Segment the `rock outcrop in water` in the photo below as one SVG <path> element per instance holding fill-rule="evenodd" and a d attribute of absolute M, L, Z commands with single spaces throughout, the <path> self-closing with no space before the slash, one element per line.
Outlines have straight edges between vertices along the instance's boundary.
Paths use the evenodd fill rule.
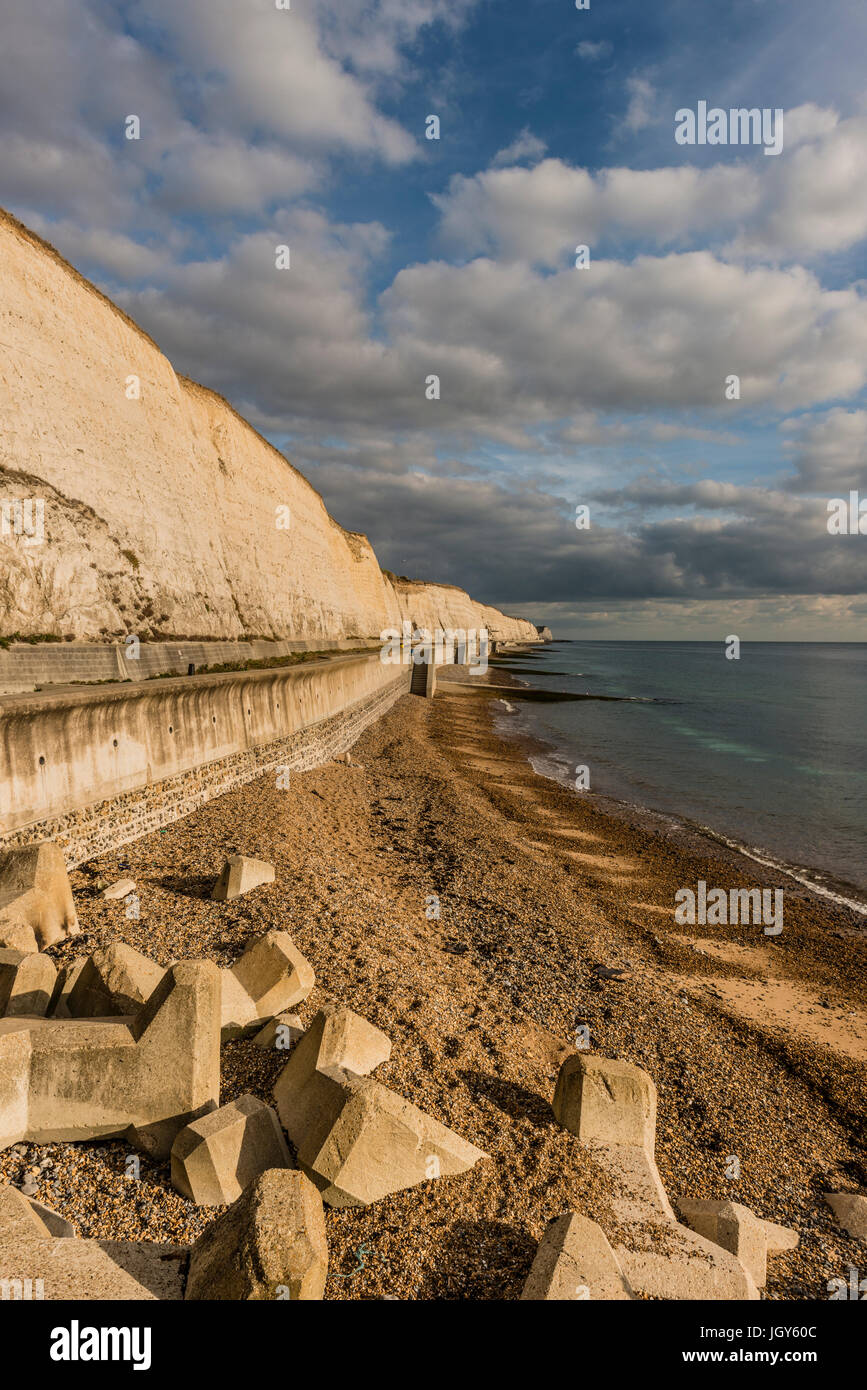
<path fill-rule="evenodd" d="M 475 602 L 457 587 L 406 581 L 383 573 L 367 538 L 339 527 L 307 480 L 217 394 L 176 374 L 171 364 L 144 332 L 35 234 L 0 211 L 0 516 L 0 635 L 60 635 L 95 640 L 132 634 L 144 637 L 339 639 L 374 636 L 406 619 L 422 627 L 488 628 L 493 638 L 536 640 L 536 627 Z"/>

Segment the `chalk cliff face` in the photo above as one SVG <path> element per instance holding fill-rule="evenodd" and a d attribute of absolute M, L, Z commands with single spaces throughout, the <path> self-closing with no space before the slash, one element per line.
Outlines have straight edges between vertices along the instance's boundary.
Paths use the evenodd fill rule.
<path fill-rule="evenodd" d="M 406 618 L 428 627 L 488 628 L 493 638 L 536 639 L 534 625 L 473 602 L 462 590 L 443 585 L 394 582 L 383 574 L 367 538 L 338 526 L 310 484 L 218 395 L 178 375 L 150 338 L 35 235 L 0 211 L 0 634 L 54 634 L 96 640 L 123 636 L 321 638 L 375 637 Z M 27 498 L 44 502 L 44 540 L 39 544 L 38 506 L 29 511 Z"/>

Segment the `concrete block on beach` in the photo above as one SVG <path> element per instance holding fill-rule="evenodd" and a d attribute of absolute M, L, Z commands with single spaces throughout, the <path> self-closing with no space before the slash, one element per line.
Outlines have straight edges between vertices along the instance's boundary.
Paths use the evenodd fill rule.
<path fill-rule="evenodd" d="M 222 1006 L 222 1035 L 224 1040 L 240 1036 L 253 1029 L 259 1029 L 265 1021 L 292 1008 L 303 1001 L 313 989 L 315 982 L 314 970 L 286 932 L 272 930 L 250 943 L 232 969 L 222 972 L 223 1001 Z"/>
<path fill-rule="evenodd" d="M 317 1017 L 323 1020 L 321 1027 L 317 1027 L 318 1047 L 315 1069 L 326 1072 L 339 1068 L 364 1077 L 390 1058 L 392 1047 L 391 1041 L 385 1033 L 348 1008 L 333 1005 L 323 1009 Z"/>
<path fill-rule="evenodd" d="M 850 1235 L 867 1243 L 867 1196 L 849 1193 L 825 1193 L 823 1197 L 833 1212 L 838 1224 Z"/>
<path fill-rule="evenodd" d="M 56 986 L 57 971 L 50 957 L 37 953 L 26 953 L 5 949 L 0 951 L 0 1016 L 44 1016 L 48 1009 Z"/>
<path fill-rule="evenodd" d="M 637 1065 L 586 1054 L 571 1055 L 563 1062 L 557 1082 L 553 1106 L 558 1121 L 585 1144 L 594 1158 L 617 1183 L 610 1203 L 622 1237 L 613 1250 L 628 1284 L 636 1294 L 669 1300 L 756 1300 L 759 1296 L 755 1281 L 740 1256 L 699 1232 L 678 1223 L 661 1181 L 655 1161 L 656 1089 L 651 1077 Z"/>
<path fill-rule="evenodd" d="M 486 1154 L 402 1098 L 368 1077 L 360 1076 L 333 1062 L 333 1057 L 353 1051 L 343 1041 L 353 1030 L 339 1016 L 342 1010 L 322 1010 L 293 1051 L 274 1088 L 279 1116 L 295 1148 L 300 1167 L 311 1176 L 328 1204 L 338 1207 L 370 1204 L 391 1193 L 430 1179 L 465 1172 Z M 365 1065 L 373 1054 L 368 1050 L 375 1040 L 369 1039 L 365 1045 L 351 1044 Z"/>
<path fill-rule="evenodd" d="M 69 1009 L 69 998 L 80 974 L 87 963 L 89 957 L 83 955 L 73 959 L 69 964 L 61 967 L 58 971 L 53 997 L 48 1011 L 51 1016 L 58 1018 L 67 1018 L 71 1016 Z"/>
<path fill-rule="evenodd" d="M 237 855 L 227 857 L 222 871 L 212 893 L 212 899 L 216 901 L 226 901 L 231 900 L 261 885 L 273 882 L 275 878 L 274 866 L 269 863 Z"/>
<path fill-rule="evenodd" d="M 32 928 L 39 949 L 44 949 L 80 931 L 71 889 L 62 852 L 54 842 L 45 841 L 36 845 L 0 851 L 0 934 L 23 925 Z"/>
<path fill-rule="evenodd" d="M 171 1177 L 175 1188 L 199 1205 L 227 1205 L 235 1201 L 249 1184 L 270 1168 L 292 1168 L 289 1151 L 275 1111 L 252 1095 L 243 1095 L 237 1100 L 207 1114 L 180 1130 L 173 1143 L 171 1154 Z"/>
<path fill-rule="evenodd" d="M 583 1142 L 596 1141 L 649 1147 L 654 1150 L 657 1096 L 654 1083 L 646 1072 L 630 1063 L 586 1054 L 573 1054 L 563 1062 L 557 1079 L 553 1107 L 558 1122 Z"/>
<path fill-rule="evenodd" d="M 49 1223 L 20 1192 L 6 1184 L 0 1185 L 0 1286 L 3 1298 L 43 1298 L 47 1301 L 66 1300 L 182 1300 L 188 1252 L 184 1247 L 134 1242 L 87 1239 L 55 1234 Z"/>
<path fill-rule="evenodd" d="M 286 1298 L 295 1301 L 313 1301 L 322 1299 L 327 1275 L 328 1255 L 322 1199 L 313 1184 L 301 1172 L 275 1168 L 259 1176 L 226 1212 L 219 1216 L 201 1235 L 192 1248 L 185 1297 L 191 1301 L 259 1301 Z"/>
<path fill-rule="evenodd" d="M 733 1201 L 680 1199 L 676 1205 L 687 1226 L 737 1256 L 758 1289 L 764 1288 L 767 1281 L 767 1252 L 776 1251 L 794 1248 L 799 1242 L 798 1232 L 757 1217 L 746 1207 Z"/>
<path fill-rule="evenodd" d="M 8 917 L 4 919 L 0 914 L 0 948 L 16 950 L 26 954 L 37 952 L 40 948 L 33 928 L 26 921 L 16 921 Z"/>
<path fill-rule="evenodd" d="M 122 942 L 115 942 L 99 949 L 85 960 L 67 997 L 69 1016 L 76 1018 L 95 1018 L 115 1015 L 126 1016 L 136 1014 L 156 988 L 165 973 L 164 968 Z"/>
<path fill-rule="evenodd" d="M 715 1243 L 679 1224 L 662 1223 L 636 1234 L 630 1245 L 618 1244 L 615 1251 L 625 1276 L 636 1293 L 669 1301 L 757 1301 L 760 1294 L 749 1273 L 738 1258 Z"/>
<path fill-rule="evenodd" d="M 603 1230 L 597 1223 L 578 1213 L 566 1213 L 549 1225 L 542 1238 L 520 1299 L 538 1301 L 631 1300 L 634 1296 Z"/>
<path fill-rule="evenodd" d="M 134 1017 L 113 1019 L 71 1019 L 9 1018 L 0 1020 L 0 1150 L 24 1138 L 36 1143 L 122 1137 L 156 1157 L 167 1157 L 178 1130 L 219 1104 L 220 970 L 210 961 L 185 961 L 166 971 L 155 991 Z"/>
<path fill-rule="evenodd" d="M 274 1016 L 252 1039 L 253 1045 L 265 1049 L 289 1051 L 305 1032 L 298 1014 L 285 1012 Z"/>
<path fill-rule="evenodd" d="M 74 1225 L 51 1208 L 33 1197 L 25 1197 L 31 1208 L 37 1216 L 44 1224 L 51 1235 L 68 1238 L 76 1238 L 76 1231 Z"/>
<path fill-rule="evenodd" d="M 119 900 L 124 898 L 135 891 L 136 885 L 134 880 L 126 878 L 118 881 L 106 888 L 102 894 L 103 898 L 107 900 Z"/>

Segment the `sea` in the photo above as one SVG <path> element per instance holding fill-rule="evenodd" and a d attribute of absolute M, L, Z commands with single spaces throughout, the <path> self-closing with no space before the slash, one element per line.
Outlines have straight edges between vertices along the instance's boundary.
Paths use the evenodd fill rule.
<path fill-rule="evenodd" d="M 662 815 L 691 829 L 697 828 L 867 915 L 867 644 L 741 642 L 738 659 L 729 659 L 725 642 L 575 641 L 548 644 L 533 656 L 510 655 L 506 668 L 515 678 L 543 688 L 606 698 L 560 703 L 516 702 L 503 706 L 497 722 L 503 732 L 530 736 L 547 747 L 531 759 L 537 772 L 570 786 L 589 780 L 589 792 Z"/>

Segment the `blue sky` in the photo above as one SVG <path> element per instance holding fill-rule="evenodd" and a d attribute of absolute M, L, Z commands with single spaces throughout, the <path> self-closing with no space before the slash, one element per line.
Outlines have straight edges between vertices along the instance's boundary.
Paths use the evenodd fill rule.
<path fill-rule="evenodd" d="M 867 115 L 863 77 L 867 8 L 856 0 L 594 1 L 586 12 L 569 0 L 293 0 L 288 12 L 268 0 L 153 0 L 142 6 L 101 0 L 33 1 L 4 12 L 0 78 L 0 200 L 138 319 L 181 371 L 222 392 L 306 473 L 340 523 L 369 534 L 382 564 L 403 573 L 460 584 L 481 598 L 575 636 L 867 639 L 867 537 L 827 535 L 827 500 L 867 486 L 867 302 L 865 298 Z M 784 110 L 784 146 L 776 157 L 757 146 L 678 146 L 675 111 L 698 104 Z M 292 246 L 292 270 L 276 270 L 274 248 Z M 724 399 L 728 374 L 740 375 L 741 399 Z M 141 140 L 124 138 L 127 115 L 140 116 Z M 574 528 L 576 504 L 590 506 L 590 529 Z M 590 268 L 574 268 L 576 244 L 590 246 Z M 440 376 L 440 400 L 425 399 L 425 377 Z M 440 140 L 424 139 L 428 115 L 440 117 Z"/>

